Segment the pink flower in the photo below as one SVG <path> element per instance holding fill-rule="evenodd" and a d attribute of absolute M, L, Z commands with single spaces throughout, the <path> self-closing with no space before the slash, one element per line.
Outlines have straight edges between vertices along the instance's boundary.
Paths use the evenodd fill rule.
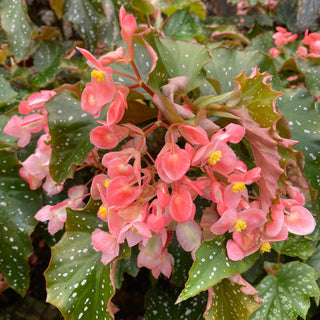
<path fill-rule="evenodd" d="M 107 123 L 110 125 L 120 122 L 124 114 L 125 110 L 127 107 L 127 100 L 126 100 L 129 93 L 129 89 L 127 87 L 123 86 L 118 86 L 116 92 L 115 91 L 115 96 L 113 100 L 110 104 L 107 113 Z"/>
<path fill-rule="evenodd" d="M 46 114 L 45 106 L 44 103 L 45 103 L 55 95 L 56 95 L 56 92 L 52 90 L 40 90 L 42 91 L 33 94 L 28 97 L 27 101 L 24 101 L 20 102 L 19 107 L 19 112 L 22 114 L 27 114 L 31 112 L 32 111 L 37 110 L 43 113 L 44 114 Z"/>
<path fill-rule="evenodd" d="M 269 52 L 274 58 L 276 58 L 280 55 L 281 51 L 278 49 L 274 47 L 270 49 Z"/>
<path fill-rule="evenodd" d="M 121 141 L 125 138 L 127 137 L 128 133 L 129 133 L 127 128 L 120 126 L 114 124 L 109 126 L 105 121 L 97 121 L 102 124 L 103 124 L 103 126 L 99 126 L 93 129 L 90 133 L 90 142 L 96 147 L 100 149 L 112 149 L 116 147 L 119 143 Z"/>
<path fill-rule="evenodd" d="M 127 43 L 126 54 L 125 59 L 128 61 L 133 60 L 134 56 L 134 52 L 132 39 L 137 27 L 137 24 L 135 19 L 132 14 L 127 15 L 126 11 L 123 6 L 120 8 L 119 15 L 119 20 L 121 28 L 121 33 L 123 40 Z"/>
<path fill-rule="evenodd" d="M 139 268 L 143 267 L 147 267 L 151 270 L 154 277 L 157 279 L 161 271 L 166 277 L 170 277 L 170 275 L 172 270 L 173 258 L 168 252 L 166 248 L 164 248 L 166 241 L 166 235 L 164 238 L 162 234 L 157 234 L 150 238 L 145 246 L 140 246 L 140 251 L 138 255 L 137 262 Z"/>
<path fill-rule="evenodd" d="M 81 106 L 82 110 L 91 114 L 96 118 L 98 118 L 101 112 L 108 102 L 109 103 L 114 98 L 115 90 L 111 74 L 109 73 L 103 73 L 100 71 L 96 71 L 96 73 L 92 72 L 93 76 L 92 77 L 92 83 L 87 83 L 85 88 L 83 91 L 81 99 Z"/>
<path fill-rule="evenodd" d="M 156 159 L 155 166 L 159 175 L 161 179 L 167 183 L 171 183 L 171 182 L 180 180 L 186 173 L 190 167 L 190 158 L 188 153 L 185 149 L 180 149 L 176 144 L 167 143 L 163 148 Z"/>
<path fill-rule="evenodd" d="M 36 213 L 35 218 L 36 219 L 43 222 L 45 221 L 49 221 L 48 226 L 48 230 L 51 235 L 62 229 L 66 220 L 67 216 L 66 209 L 68 207 L 74 209 L 85 206 L 82 200 L 82 196 L 87 192 L 87 188 L 81 185 L 73 187 L 68 190 L 68 194 L 69 198 L 53 206 L 49 205 L 45 206 Z"/>
<path fill-rule="evenodd" d="M 295 206 L 291 207 L 289 212 L 285 211 L 287 213 L 284 218 L 284 222 L 287 227 L 289 232 L 299 235 L 306 235 L 311 233 L 314 231 L 316 224 L 315 220 L 310 212 L 305 208 L 301 206 Z"/>
<path fill-rule="evenodd" d="M 272 36 L 275 41 L 275 44 L 278 46 L 284 45 L 297 39 L 297 34 L 292 34 L 292 33 L 287 31 L 285 28 L 277 26 L 275 30 L 279 31 Z"/>
<path fill-rule="evenodd" d="M 108 185 L 106 191 L 106 199 L 109 205 L 112 206 L 125 207 L 129 205 L 138 198 L 141 193 L 141 187 L 133 187 L 128 178 L 124 176 L 119 176 L 112 180 Z"/>
<path fill-rule="evenodd" d="M 248 208 L 250 209 L 242 210 L 239 212 L 233 209 L 229 209 L 225 211 L 218 221 L 213 224 L 210 229 L 211 232 L 217 235 L 221 235 L 228 231 L 231 232 L 240 232 L 246 229 L 254 229 L 263 225 L 267 222 L 267 220 L 263 211 L 257 208 Z"/>
<path fill-rule="evenodd" d="M 173 191 L 170 201 L 169 206 L 169 212 L 171 217 L 176 221 L 182 223 L 193 220 L 195 213 L 196 209 L 190 193 L 189 190 L 180 188 L 177 190 Z"/>
<path fill-rule="evenodd" d="M 309 35 L 309 31 L 308 28 L 305 32 L 305 37 L 303 40 L 303 44 L 308 45 L 311 53 L 319 54 L 320 52 L 320 34 L 318 33 L 310 33 Z"/>
<path fill-rule="evenodd" d="M 17 143 L 18 147 L 25 147 L 29 143 L 31 138 L 31 134 L 39 132 L 44 129 L 48 130 L 47 120 L 45 116 L 40 114 L 31 114 L 26 116 L 22 119 L 15 115 L 10 118 L 3 130 L 3 132 L 9 135 L 19 139 Z"/>
<path fill-rule="evenodd" d="M 202 232 L 200 227 L 198 223 L 194 221 L 188 221 L 184 223 L 178 223 L 176 228 L 176 232 L 177 238 L 182 248 L 186 251 L 192 251 L 197 249 L 201 244 L 202 236 Z"/>
<path fill-rule="evenodd" d="M 91 237 L 93 246 L 96 251 L 101 251 L 102 253 L 101 262 L 106 265 L 119 255 L 119 245 L 116 238 L 112 235 L 106 232 L 99 229 L 95 229 L 92 234 Z"/>

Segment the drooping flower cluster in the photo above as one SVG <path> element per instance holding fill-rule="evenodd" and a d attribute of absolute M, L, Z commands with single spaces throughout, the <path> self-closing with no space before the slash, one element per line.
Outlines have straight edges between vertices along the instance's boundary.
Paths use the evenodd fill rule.
<path fill-rule="evenodd" d="M 92 234 L 93 249 L 102 252 L 102 263 L 107 264 L 119 256 L 120 245 L 125 243 L 130 247 L 139 245 L 138 267 L 148 267 L 156 278 L 162 273 L 169 277 L 172 271 L 173 258 L 167 250 L 174 231 L 182 248 L 193 253 L 203 242 L 226 233 L 228 238 L 226 246 L 229 258 L 235 261 L 240 260 L 258 250 L 270 252 L 272 242 L 288 239 L 288 232 L 302 235 L 311 233 L 315 227 L 315 222 L 310 212 L 304 208 L 305 200 L 301 191 L 289 183 L 281 189 L 273 202 L 267 210 L 261 206 L 260 199 L 262 195 L 257 184 L 262 177 L 262 168 L 253 165 L 249 170 L 245 161 L 240 160 L 233 147 L 245 139 L 246 128 L 235 121 L 220 127 L 207 118 L 205 106 L 200 110 L 186 98 L 186 104 L 180 106 L 173 97 L 176 89 L 170 90 L 178 82 L 172 78 L 164 89 L 162 98 L 143 82 L 135 65 L 133 40 L 137 26 L 134 18 L 121 7 L 120 14 L 121 33 L 127 49 L 121 47 L 97 59 L 86 49 L 78 48 L 93 69 L 91 73 L 91 82 L 87 83 L 81 97 L 81 109 L 97 118 L 101 117 L 102 112 L 108 104 L 106 120 L 97 120 L 97 125 L 90 133 L 90 140 L 96 150 L 104 151 L 97 173 L 93 178 L 90 192 L 93 199 L 102 201 L 97 216 L 108 224 L 108 232 L 97 228 Z M 21 113 L 34 112 L 23 119 L 14 116 L 8 123 L 4 132 L 19 138 L 18 146 L 23 147 L 30 141 L 31 134 L 44 130 L 45 134 L 39 140 L 35 153 L 22 163 L 20 174 L 30 185 L 31 189 L 37 189 L 46 177 L 43 187 L 50 195 L 61 191 L 62 186 L 56 186 L 49 173 L 49 164 L 51 152 L 50 140 L 44 103 L 56 93 L 51 91 L 30 96 L 28 101 L 20 104 Z M 153 99 L 153 103 L 158 109 L 158 119 L 150 121 L 143 127 L 122 121 L 128 105 L 127 98 L 131 90 L 141 86 Z M 85 186 L 77 186 L 69 189 L 68 199 L 54 206 L 45 206 L 35 216 L 40 221 L 49 220 L 49 232 L 54 233 L 61 229 L 66 219 L 66 207 L 75 209 L 84 207 L 83 198 L 87 196 Z M 137 84 L 129 86 L 115 82 L 112 75 L 118 73 L 110 66 L 114 63 L 131 64 L 137 78 L 122 73 Z M 159 127 L 166 132 L 159 152 L 154 153 L 148 145 L 147 136 L 158 133 Z M 280 45 L 296 40 L 296 36 L 281 28 L 274 40 Z M 197 218 L 195 201 L 202 198 L 209 204 Z M 184 78 L 178 77 L 182 87 L 187 86 Z M 149 55 L 156 54 L 148 46 Z M 153 55 L 151 61 L 157 61 Z"/>

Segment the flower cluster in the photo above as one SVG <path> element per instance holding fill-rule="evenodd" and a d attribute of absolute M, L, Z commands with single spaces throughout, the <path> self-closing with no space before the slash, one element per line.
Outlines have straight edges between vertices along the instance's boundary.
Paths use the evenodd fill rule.
<path fill-rule="evenodd" d="M 307 46 L 300 45 L 298 48 L 297 53 L 298 57 L 305 57 L 318 58 L 320 55 L 320 33 L 309 33 L 308 28 L 305 32 L 304 37 L 301 43 Z M 274 42 L 276 46 L 270 49 L 270 53 L 275 59 L 284 51 L 283 46 L 289 43 L 294 41 L 298 38 L 298 34 L 292 34 L 292 32 L 288 32 L 285 28 L 281 27 L 276 27 L 277 32 L 273 36 Z"/>
<path fill-rule="evenodd" d="M 167 250 L 174 231 L 182 249 L 193 253 L 202 243 L 219 235 L 226 235 L 227 241 L 226 247 L 229 258 L 234 261 L 240 260 L 258 250 L 270 252 L 272 242 L 287 239 L 289 232 L 302 235 L 311 233 L 315 227 L 315 222 L 310 212 L 304 208 L 305 200 L 303 193 L 289 182 L 283 187 L 268 208 L 262 207 L 260 199 L 264 197 L 258 185 L 262 175 L 262 168 L 253 165 L 249 170 L 247 164 L 238 157 L 233 147 L 245 139 L 246 127 L 234 121 L 220 127 L 206 117 L 205 106 L 199 111 L 187 96 L 183 105 L 178 104 L 173 94 L 188 84 L 185 78 L 171 79 L 163 89 L 163 97 L 156 93 L 143 82 L 134 62 L 134 51 L 133 40 L 137 27 L 134 17 L 121 8 L 119 17 L 122 36 L 127 48 L 121 47 L 97 59 L 86 49 L 78 48 L 93 69 L 90 82 L 86 84 L 81 97 L 81 106 L 84 111 L 93 115 L 98 124 L 90 133 L 90 140 L 96 151 L 101 150 L 101 160 L 91 184 L 90 193 L 92 198 L 102 202 L 96 215 L 108 224 L 108 232 L 97 228 L 92 234 L 93 249 L 103 252 L 101 261 L 106 264 L 118 257 L 121 244 L 126 243 L 130 247 L 139 245 L 138 267 L 148 267 L 156 278 L 161 273 L 169 277 L 172 271 L 173 258 Z M 31 113 L 24 118 L 12 117 L 3 132 L 19 138 L 18 146 L 23 147 L 30 141 L 31 134 L 44 130 L 44 134 L 39 139 L 35 153 L 22 163 L 20 174 L 30 185 L 31 189 L 37 189 L 46 178 L 43 188 L 51 195 L 61 191 L 62 185 L 56 186 L 49 173 L 49 164 L 51 152 L 50 140 L 44 103 L 54 95 L 55 91 L 44 91 L 29 97 L 28 101 L 20 103 L 19 109 L 22 114 Z M 41 221 L 49 220 L 49 232 L 53 234 L 63 227 L 66 217 L 66 207 L 75 209 L 84 207 L 83 199 L 87 196 L 86 186 L 76 186 L 68 190 L 68 199 L 54 206 L 46 205 L 34 216 Z M 123 123 L 123 117 L 128 107 L 127 99 L 130 91 L 140 86 L 153 98 L 152 102 L 158 109 L 158 118 L 141 127 L 130 123 Z M 114 81 L 113 74 L 120 74 L 111 67 L 113 63 L 131 64 L 137 78 L 124 74 L 120 75 L 136 81 L 136 85 L 127 86 Z M 158 134 L 165 131 L 160 151 L 155 152 L 148 146 L 147 139 L 152 134 Z M 279 27 L 275 39 L 277 46 L 295 40 L 296 36 Z M 208 205 L 197 217 L 195 200 L 203 198 Z M 317 50 L 314 43 L 304 40 L 311 50 Z M 147 46 L 152 62 L 156 53 Z M 108 104 L 106 118 L 101 121 L 101 115 Z"/>

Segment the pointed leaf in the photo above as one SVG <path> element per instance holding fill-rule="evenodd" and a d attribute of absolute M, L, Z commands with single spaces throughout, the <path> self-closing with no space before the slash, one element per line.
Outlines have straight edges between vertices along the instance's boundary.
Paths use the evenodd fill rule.
<path fill-rule="evenodd" d="M 315 249 L 310 243 L 310 240 L 307 239 L 302 236 L 294 235 L 295 234 L 290 234 L 288 240 L 276 242 L 272 243 L 272 248 L 276 250 L 279 254 L 284 254 L 290 256 L 297 256 L 301 258 L 301 259 L 305 259 L 309 257 L 314 253 Z"/>
<path fill-rule="evenodd" d="M 284 96 L 279 98 L 276 103 L 280 110 L 288 121 L 289 123 L 292 134 L 292 139 L 300 141 L 295 147 L 295 149 L 302 151 L 305 157 L 305 161 L 304 172 L 308 180 L 312 187 L 320 192 L 320 174 L 319 170 L 320 158 L 320 152 L 319 148 L 320 138 L 320 118 L 319 113 L 315 110 L 313 97 L 308 92 L 305 88 L 297 88 L 293 89 L 288 89 L 284 90 L 285 94 Z M 316 201 L 318 209 L 320 209 L 320 198 L 318 197 Z"/>
<path fill-rule="evenodd" d="M 94 51 L 96 47 L 97 41 L 97 37 L 95 36 L 99 27 L 105 22 L 106 22 L 106 18 L 103 14 L 102 4 L 101 1 L 93 0 L 65 0 L 64 12 L 63 19 L 68 20 L 74 23 L 81 37 L 86 40 L 88 49 Z"/>
<path fill-rule="evenodd" d="M 297 316 L 299 315 L 305 319 L 308 310 L 310 305 L 309 297 L 319 296 L 319 289 L 315 280 L 314 269 L 307 265 L 296 261 L 284 265 L 276 275 L 269 275 L 263 279 L 261 283 L 255 288 L 259 291 L 259 296 L 263 301 L 262 306 L 251 315 L 250 320 L 263 320 L 267 319 L 282 320 L 296 320 Z"/>
<path fill-rule="evenodd" d="M 30 236 L 37 222 L 34 218 L 34 214 L 41 208 L 41 196 L 39 191 L 32 191 L 27 184 L 19 175 L 19 170 L 20 166 L 15 153 L 3 150 L 0 150 L 0 162 L 1 166 L 0 177 L 0 231 L 1 235 L 0 250 L 0 271 L 9 285 L 21 295 L 25 294 L 29 286 L 29 275 L 30 269 L 27 260 L 32 252 L 32 245 L 30 240 Z"/>
<path fill-rule="evenodd" d="M 63 92 L 53 97 L 46 105 L 48 112 L 48 116 L 49 128 L 51 136 L 51 146 L 53 150 L 50 162 L 50 173 L 54 180 L 58 183 L 62 182 L 65 179 L 73 176 L 73 171 L 76 165 L 81 165 L 88 153 L 93 147 L 89 139 L 90 132 L 97 124 L 95 119 L 90 115 L 82 111 L 79 100 L 74 97 L 70 91 L 64 91 Z"/>
<path fill-rule="evenodd" d="M 202 29 L 200 25 L 200 19 L 194 14 L 190 13 L 189 9 L 183 9 L 177 11 L 172 15 L 170 17 L 166 23 L 164 27 L 164 32 L 166 36 L 171 37 L 177 40 L 188 41 L 192 40 L 194 36 L 201 33 Z"/>
<path fill-rule="evenodd" d="M 5 31 L 7 35 L 8 41 L 11 48 L 11 52 L 15 55 L 17 62 L 27 58 L 28 48 L 31 43 L 31 36 L 33 31 L 31 22 L 27 14 L 27 6 L 24 0 L 19 0 L 13 1 L 11 0 L 2 0 L 0 3 L 0 8 L 1 26 Z"/>
<path fill-rule="evenodd" d="M 154 43 L 150 42 L 153 48 L 157 53 L 158 59 L 156 67 L 149 75 L 149 80 L 148 85 L 159 93 L 160 91 L 160 87 L 168 83 L 168 79 L 180 76 L 187 76 L 190 80 L 188 91 L 192 90 L 201 85 L 205 80 L 205 72 L 203 68 L 204 65 L 209 62 L 210 58 L 208 51 L 205 47 L 198 44 L 177 41 L 172 39 L 164 39 L 154 38 L 147 41 L 154 41 Z"/>
<path fill-rule="evenodd" d="M 45 273 L 47 284 L 47 301 L 58 307 L 67 320 L 80 319 L 112 319 L 107 310 L 108 301 L 114 294 L 114 289 L 111 283 L 110 274 L 111 264 L 105 265 L 101 264 L 101 252 L 96 252 L 93 248 L 91 240 L 91 234 L 95 228 L 104 228 L 105 223 L 97 217 L 97 213 L 100 203 L 92 201 L 82 211 L 72 210 L 68 210 L 66 226 L 66 231 L 59 243 L 52 248 L 52 258 L 49 267 Z"/>
<path fill-rule="evenodd" d="M 40 72 L 33 77 L 31 83 L 35 86 L 40 87 L 44 87 L 49 83 L 54 81 L 55 77 L 61 70 L 60 64 L 60 60 L 64 53 L 63 49 L 57 42 L 42 41 L 38 49 L 34 55 L 34 64 L 35 68 Z"/>
<path fill-rule="evenodd" d="M 221 85 L 221 93 L 232 91 L 234 87 L 233 78 L 237 76 L 245 70 L 248 77 L 257 65 L 261 73 L 266 72 L 274 76 L 271 80 L 274 88 L 280 88 L 279 78 L 271 57 L 259 51 L 234 51 L 230 49 L 220 47 L 209 51 L 213 58 L 211 62 L 204 67 L 207 72 L 207 77 L 211 79 L 216 79 Z"/>
<path fill-rule="evenodd" d="M 240 261 L 232 261 L 228 259 L 223 238 L 218 237 L 211 241 L 203 243 L 196 252 L 196 259 L 189 272 L 189 278 L 177 301 L 177 303 L 187 299 L 213 286 L 222 280 L 236 273 L 241 273 L 251 267 L 256 259 L 258 254 L 251 255 Z"/>
<path fill-rule="evenodd" d="M 223 279 L 222 281 L 213 287 L 214 293 L 212 300 L 212 304 L 208 312 L 203 315 L 206 320 L 221 320 L 219 319 L 232 320 L 236 319 L 239 320 L 247 320 L 254 310 L 260 307 L 259 303 L 255 301 L 253 296 L 245 295 L 241 290 L 241 286 L 232 282 L 228 279 Z"/>
<path fill-rule="evenodd" d="M 147 293 L 146 302 L 146 313 L 143 320 L 151 320 L 158 319 L 156 320 L 179 319 L 187 319 L 198 320 L 203 319 L 202 315 L 205 309 L 207 298 L 207 293 L 201 293 L 187 301 L 182 302 L 178 304 L 175 304 L 175 301 L 178 295 L 179 290 L 177 288 L 171 289 L 165 291 L 158 288 L 154 288 Z"/>

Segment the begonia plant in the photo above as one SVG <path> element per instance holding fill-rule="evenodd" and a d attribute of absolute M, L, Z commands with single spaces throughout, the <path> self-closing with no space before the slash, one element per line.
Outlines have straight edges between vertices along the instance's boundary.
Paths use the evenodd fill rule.
<path fill-rule="evenodd" d="M 319 88 L 313 82 L 312 65 L 319 69 L 320 34 L 306 29 L 302 36 L 281 26 L 276 26 L 267 53 L 251 49 L 262 39 L 250 42 L 246 36 L 235 30 L 202 24 L 209 39 L 202 38 L 194 22 L 205 18 L 205 8 L 200 0 L 158 7 L 147 1 L 132 1 L 136 16 L 123 6 L 118 7 L 119 38 L 109 50 L 95 51 L 98 42 L 91 35 L 98 30 L 95 25 L 81 27 L 81 19 L 77 20 L 79 33 L 86 42 L 75 41 L 63 57 L 65 70 L 52 58 L 45 69 L 38 63 L 39 72 L 32 77 L 32 91 L 16 93 L 25 85 L 14 65 L 7 66 L 7 45 L 2 45 L 2 64 L 13 77 L 10 81 L 0 77 L 0 86 L 9 91 L 0 95 L 2 102 L 0 148 L 0 224 L 2 239 L 0 250 L 0 271 L 8 285 L 24 296 L 30 284 L 28 258 L 32 250 L 29 238 L 37 224 L 45 228 L 51 243 L 51 260 L 45 274 L 48 302 L 58 308 L 65 319 L 116 319 L 119 312 L 116 297 L 123 282 L 123 273 L 136 276 L 140 270 L 147 270 L 154 285 L 146 294 L 144 319 L 295 319 L 299 316 L 306 320 L 310 305 L 317 305 L 320 292 L 316 281 L 319 276 L 319 229 L 318 222 L 319 198 L 319 114 L 312 104 L 319 99 Z M 17 41 L 8 25 L 14 8 L 25 18 L 25 32 L 33 33 L 23 0 L 8 7 L 2 4 L 1 23 L 11 46 Z M 38 57 L 63 47 L 52 48 L 51 37 L 57 37 L 49 27 L 30 39 L 35 43 L 45 37 L 45 42 L 37 44 Z M 184 12 L 192 13 L 191 36 L 181 32 L 176 36 L 170 24 L 187 19 Z M 63 16 L 71 22 L 77 19 L 71 14 L 75 1 L 66 1 Z M 30 44 L 12 50 L 17 62 L 21 61 Z M 83 1 L 92 6 L 97 22 L 103 15 L 96 1 Z M 50 88 L 52 68 L 59 71 L 60 82 Z M 230 46 L 219 46 L 219 37 L 234 39 Z M 265 0 L 264 10 L 274 11 L 276 3 Z M 237 7 L 245 17 L 249 4 L 242 2 Z M 62 16 L 62 8 L 52 1 L 56 14 Z M 247 51 L 232 48 L 246 44 Z M 167 14 L 168 21 L 164 24 L 161 13 Z M 295 128 L 307 124 L 301 132 Z M 148 16 L 144 22 L 138 14 Z M 78 82 L 70 80 L 76 73 Z M 312 140 L 306 137 L 312 130 Z M 69 83 L 64 79 L 68 71 Z"/>

